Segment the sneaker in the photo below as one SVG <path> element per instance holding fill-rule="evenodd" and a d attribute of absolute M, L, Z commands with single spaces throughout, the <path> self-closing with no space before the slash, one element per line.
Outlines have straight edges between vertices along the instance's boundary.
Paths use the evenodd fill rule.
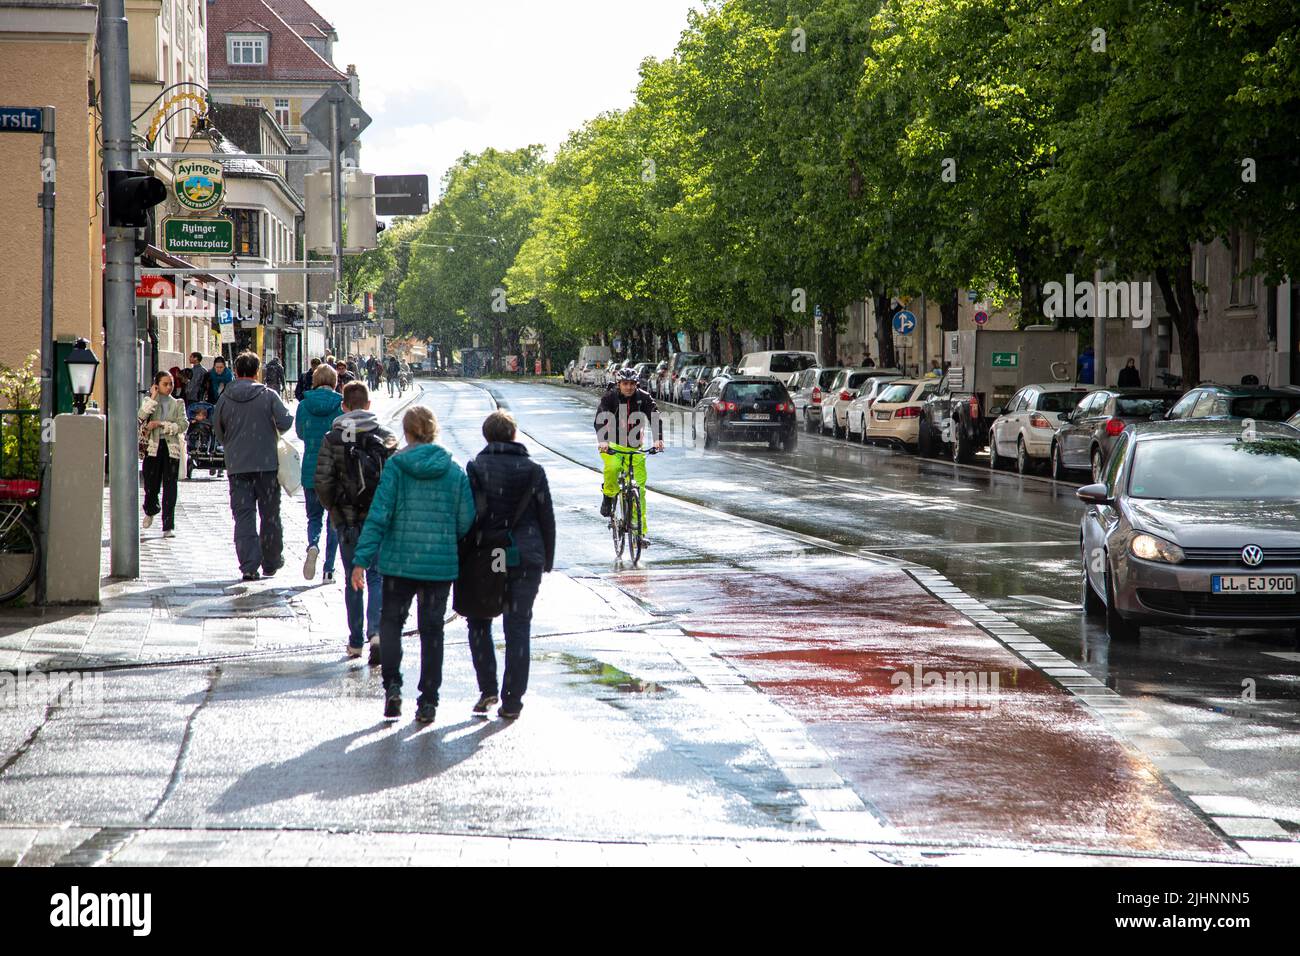
<path fill-rule="evenodd" d="M 492 706 L 499 703 L 499 698 L 496 694 L 488 693 L 483 693 L 472 709 L 472 713 L 482 715 L 486 715 Z"/>
<path fill-rule="evenodd" d="M 369 657 L 368 664 L 372 667 L 381 665 L 381 646 L 379 634 L 369 636 Z"/>
<path fill-rule="evenodd" d="M 360 657 L 362 651 L 366 649 L 365 644 L 354 644 L 350 641 L 348 641 L 348 657 Z"/>
<path fill-rule="evenodd" d="M 388 719 L 393 719 L 401 716 L 401 692 L 400 688 L 395 688 L 386 692 L 384 713 L 384 717 Z"/>
<path fill-rule="evenodd" d="M 175 538 L 175 533 L 174 529 L 165 529 L 162 536 L 164 538 Z"/>
<path fill-rule="evenodd" d="M 503 704 L 499 709 L 497 713 L 498 717 L 503 719 L 512 720 L 518 719 L 521 713 L 522 708 L 522 704 Z"/>
<path fill-rule="evenodd" d="M 612 514 L 613 506 L 614 502 L 614 498 L 610 496 L 603 496 L 602 504 L 600 508 L 600 514 L 604 517 L 609 518 Z"/>
<path fill-rule="evenodd" d="M 143 519 L 142 526 L 143 529 L 147 529 L 151 527 L 154 521 L 154 516 L 146 514 Z"/>
<path fill-rule="evenodd" d="M 436 706 L 426 703 L 419 703 L 415 717 L 416 722 L 422 724 L 433 724 L 436 714 Z"/>
<path fill-rule="evenodd" d="M 325 571 L 322 576 L 322 582 L 327 584 L 334 583 L 335 579 L 334 572 L 330 571 Z"/>
<path fill-rule="evenodd" d="M 245 582 L 258 581 L 262 576 L 256 571 L 242 573 L 242 580 Z"/>
<path fill-rule="evenodd" d="M 320 553 L 318 546 L 310 546 L 307 550 L 303 568 L 303 573 L 304 579 L 309 580 L 314 579 L 317 561 Z"/>

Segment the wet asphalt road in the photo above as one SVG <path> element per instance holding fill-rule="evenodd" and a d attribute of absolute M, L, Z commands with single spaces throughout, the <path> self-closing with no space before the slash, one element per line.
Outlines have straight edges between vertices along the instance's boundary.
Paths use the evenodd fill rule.
<path fill-rule="evenodd" d="M 0 825 L 93 826 L 139 834 L 154 828 L 195 828 L 216 846 L 232 828 L 411 832 L 613 841 L 768 840 L 785 843 L 845 839 L 901 846 L 1028 847 L 1215 859 L 1232 857 L 1216 812 L 1253 820 L 1240 835 L 1287 841 L 1300 826 L 1300 731 L 1297 727 L 1297 664 L 1282 636 L 1152 631 L 1137 648 L 1116 648 L 1075 609 L 1017 600 L 1076 601 L 1076 504 L 1070 489 L 804 436 L 794 457 L 753 446 L 711 452 L 676 446 L 652 462 L 650 497 L 652 547 L 639 571 L 617 570 L 598 506 L 591 393 L 556 385 L 483 383 L 521 421 L 522 439 L 547 468 L 558 515 L 557 573 L 546 577 L 535 616 L 532 674 L 524 719 L 513 725 L 469 716 L 475 690 L 461 620 L 449 623 L 441 707 L 433 728 L 411 724 L 382 722 L 378 673 L 334 651 L 108 673 L 102 713 L 0 709 Z M 998 609 L 1158 721 L 1161 731 L 1145 741 L 1121 742 L 1052 683 L 900 573 L 900 561 L 939 569 L 967 593 Z M 920 659 L 994 671 L 1003 677 L 1003 711 L 893 709 L 887 677 Z M 422 399 L 439 415 L 442 443 L 463 463 L 483 446 L 478 426 L 494 401 L 475 383 L 426 383 Z M 1198 811 L 1184 794 L 1223 794 L 1226 809 Z M 1238 700 L 1239 675 L 1257 678 L 1258 702 Z M 419 653 L 411 640 L 403 668 L 413 689 Z"/>
<path fill-rule="evenodd" d="M 1079 607 L 1078 523 L 1083 510 L 1071 484 L 919 458 L 902 452 L 804 433 L 794 454 L 772 451 L 762 444 L 732 445 L 707 453 L 690 441 L 690 419 L 673 417 L 684 410 L 664 405 L 670 451 L 650 461 L 650 485 L 654 489 L 725 512 L 827 540 L 849 551 L 912 562 L 940 571 L 963 590 L 1008 617 L 1154 717 L 1186 746 L 1189 760 L 1171 761 L 1176 782 L 1197 790 L 1228 786 L 1265 804 L 1283 825 L 1300 834 L 1300 657 L 1291 632 L 1146 627 L 1139 645 L 1111 644 L 1103 625 L 1084 616 Z M 579 462 L 593 461 L 591 420 L 596 394 L 588 388 L 493 383 L 492 393 L 515 412 L 533 439 Z M 1223 776 L 1188 778 L 1183 771 L 1201 769 L 1200 761 Z M 673 562 L 656 552 L 653 567 Z"/>

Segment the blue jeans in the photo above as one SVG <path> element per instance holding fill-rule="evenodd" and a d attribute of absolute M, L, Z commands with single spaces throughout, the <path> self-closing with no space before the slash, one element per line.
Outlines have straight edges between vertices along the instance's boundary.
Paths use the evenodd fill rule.
<path fill-rule="evenodd" d="M 364 645 L 366 636 L 380 633 L 382 601 L 382 576 L 375 567 L 366 570 L 366 588 L 364 593 L 350 586 L 355 549 L 360 536 L 360 528 L 345 527 L 337 531 L 339 553 L 341 558 L 344 572 L 345 601 L 349 630 L 349 644 L 358 648 Z"/>
<path fill-rule="evenodd" d="M 438 704 L 444 653 L 444 616 L 451 582 L 433 582 L 388 575 L 383 578 L 383 603 L 381 617 L 381 663 L 383 687 L 388 691 L 402 688 L 402 632 L 412 601 L 416 602 L 418 628 L 421 647 L 421 661 L 418 703 Z"/>
<path fill-rule="evenodd" d="M 335 556 L 337 541 L 334 526 L 324 520 L 324 508 L 313 488 L 304 488 L 307 519 L 307 535 L 308 547 L 318 546 L 323 523 L 326 525 L 326 542 L 323 573 L 332 574 L 335 569 Z"/>
<path fill-rule="evenodd" d="M 500 695 L 503 705 L 519 707 L 528 684 L 530 657 L 530 640 L 532 609 L 540 586 L 542 569 L 520 567 L 508 571 L 503 627 L 505 639 L 505 663 Z M 481 694 L 497 694 L 496 658 L 492 640 L 492 619 L 471 619 L 467 621 L 471 654 Z"/>

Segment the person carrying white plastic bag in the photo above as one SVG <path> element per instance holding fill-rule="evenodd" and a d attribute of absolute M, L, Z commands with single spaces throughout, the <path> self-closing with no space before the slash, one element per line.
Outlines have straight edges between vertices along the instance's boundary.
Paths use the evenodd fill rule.
<path fill-rule="evenodd" d="M 234 366 L 236 379 L 223 390 L 214 410 L 215 433 L 224 448 L 234 526 L 235 549 L 244 581 L 254 581 L 277 572 L 283 565 L 283 530 L 280 515 L 281 472 L 283 468 L 280 445 L 284 444 L 280 436 L 292 426 L 293 418 L 279 395 L 256 380 L 261 362 L 254 353 L 244 352 L 237 357 Z"/>

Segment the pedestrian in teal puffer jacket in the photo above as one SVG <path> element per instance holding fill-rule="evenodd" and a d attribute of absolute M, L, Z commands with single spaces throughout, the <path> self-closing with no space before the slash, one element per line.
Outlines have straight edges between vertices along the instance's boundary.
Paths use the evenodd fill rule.
<path fill-rule="evenodd" d="M 434 443 L 438 425 L 431 409 L 419 405 L 406 413 L 402 422 L 408 446 L 391 457 L 384 469 L 355 550 L 351 586 L 359 590 L 365 586 L 365 569 L 376 566 L 383 577 L 380 644 L 386 718 L 397 718 L 401 710 L 401 635 L 413 598 L 416 602 L 421 645 L 421 670 L 416 722 L 433 723 L 442 676 L 443 620 L 451 584 L 459 576 L 458 541 L 468 533 L 476 515 L 466 472 L 452 460 L 449 451 Z"/>
<path fill-rule="evenodd" d="M 333 524 L 324 521 L 324 508 L 314 490 L 316 465 L 321 444 L 337 418 L 342 414 L 342 395 L 334 389 L 337 378 L 335 370 L 323 364 L 313 372 L 312 388 L 306 392 L 296 411 L 295 432 L 304 443 L 301 472 L 307 518 L 307 552 L 303 572 L 305 580 L 313 580 L 320 552 L 319 543 L 322 524 L 326 524 L 326 550 L 322 581 L 328 583 L 333 581 L 337 543 L 336 531 Z"/>

